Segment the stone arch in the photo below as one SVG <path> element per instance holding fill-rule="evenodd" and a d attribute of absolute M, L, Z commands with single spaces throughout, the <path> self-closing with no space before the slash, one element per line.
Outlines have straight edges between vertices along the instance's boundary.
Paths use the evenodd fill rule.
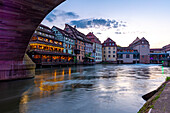
<path fill-rule="evenodd" d="M 24 55 L 30 39 L 32 35 L 37 27 L 49 12 L 50 12 L 56 7 L 60 4 L 66 0 L 0 0 L 0 80 L 2 80 L 2 78 L 10 78 L 7 76 L 13 76 L 13 71 L 15 71 L 15 75 L 17 76 L 18 75 L 18 71 L 16 72 L 15 70 L 20 70 L 20 67 L 17 65 L 24 65 L 23 62 Z M 14 70 L 12 69 L 16 67 L 18 68 Z M 18 66 L 14 66 L 15 65 L 16 65 Z"/>

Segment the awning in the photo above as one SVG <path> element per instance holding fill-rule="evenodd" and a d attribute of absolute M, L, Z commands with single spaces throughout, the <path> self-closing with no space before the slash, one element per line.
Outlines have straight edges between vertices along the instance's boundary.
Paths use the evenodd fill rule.
<path fill-rule="evenodd" d="M 52 52 L 44 51 L 32 51 L 29 53 L 36 54 L 46 55 L 50 55 L 63 56 L 77 56 L 75 55 L 63 53 Z"/>

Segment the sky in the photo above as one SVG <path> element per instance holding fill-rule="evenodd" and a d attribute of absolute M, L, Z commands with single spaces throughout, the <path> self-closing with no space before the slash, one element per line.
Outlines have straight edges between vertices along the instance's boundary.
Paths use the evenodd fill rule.
<path fill-rule="evenodd" d="M 148 40 L 150 44 L 150 48 L 160 48 L 166 45 L 170 44 L 170 9 L 169 4 L 170 6 L 170 0 L 67 0 L 58 6 L 45 17 L 42 23 L 50 27 L 55 26 L 60 27 L 58 28 L 64 29 L 65 23 L 66 23 L 72 26 L 76 26 L 78 30 L 85 34 L 92 32 L 103 42 L 109 37 L 117 43 L 117 45 L 124 47 L 128 46 L 130 43 L 138 37 L 140 38 L 144 37 Z"/>

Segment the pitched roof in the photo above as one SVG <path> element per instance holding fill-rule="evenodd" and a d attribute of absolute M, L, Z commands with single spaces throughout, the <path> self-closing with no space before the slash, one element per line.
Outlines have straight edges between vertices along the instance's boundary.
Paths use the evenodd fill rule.
<path fill-rule="evenodd" d="M 139 41 L 140 39 L 138 37 L 130 44 L 133 44 Z"/>
<path fill-rule="evenodd" d="M 86 35 L 80 32 L 75 28 L 74 28 L 71 26 L 67 24 L 65 24 L 65 28 L 68 27 L 70 27 L 68 28 L 72 31 L 71 34 L 73 34 L 76 39 L 84 41 L 83 40 L 85 37 L 86 39 Z M 82 37 L 83 39 L 79 38 Z"/>
<path fill-rule="evenodd" d="M 66 31 L 59 28 L 55 26 L 51 27 L 54 28 L 55 28 L 63 35 L 69 37 L 73 39 L 75 39 L 71 34 Z"/>
<path fill-rule="evenodd" d="M 91 32 L 90 32 L 85 36 L 94 43 L 102 44 L 101 43 L 101 41 Z"/>
<path fill-rule="evenodd" d="M 107 46 L 112 47 L 115 46 L 113 47 L 117 46 L 115 40 L 114 42 L 111 38 L 107 38 L 102 44 L 102 46 L 104 46 L 109 47 Z"/>
<path fill-rule="evenodd" d="M 149 46 L 149 42 L 143 37 L 142 39 L 139 39 L 138 37 L 128 46 L 130 47 L 134 46 L 139 45 L 142 43 L 140 42 L 144 42 L 144 44 L 148 44 Z"/>

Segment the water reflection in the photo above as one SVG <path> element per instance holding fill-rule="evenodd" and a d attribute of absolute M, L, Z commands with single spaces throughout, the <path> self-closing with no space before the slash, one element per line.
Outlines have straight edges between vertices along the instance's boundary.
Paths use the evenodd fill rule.
<path fill-rule="evenodd" d="M 20 111 L 28 110 L 25 112 L 43 111 L 48 112 L 73 113 L 77 112 L 78 113 L 91 113 L 95 112 L 100 113 L 108 113 L 112 112 L 117 113 L 128 113 L 137 112 L 139 108 L 143 105 L 144 101 L 141 97 L 144 94 L 158 87 L 164 80 L 166 76 L 162 76 L 162 67 L 155 65 L 96 65 L 94 66 L 86 66 L 72 67 L 57 69 L 49 69 L 37 70 L 37 75 L 35 79 L 34 78 L 35 87 L 32 87 L 28 94 L 23 94 L 20 104 Z M 166 75 L 170 74 L 170 68 L 164 68 L 164 74 Z M 42 106 L 36 106 L 41 102 Z M 42 107 L 46 105 L 46 108 Z M 62 109 L 63 107 L 68 109 Z M 51 109 L 45 109 L 50 108 Z"/>
<path fill-rule="evenodd" d="M 36 70 L 36 76 L 34 80 L 34 85 L 31 85 L 28 90 L 23 93 L 20 102 L 19 107 L 21 113 L 47 112 L 72 113 L 95 113 L 93 112 L 100 113 L 130 113 L 137 112 L 142 105 L 146 102 L 140 97 L 143 95 L 153 90 L 159 86 L 164 80 L 166 75 L 170 75 L 170 68 L 164 67 L 164 76 L 162 76 L 162 67 L 157 65 L 140 65 L 105 65 L 83 66 L 74 67 L 56 68 L 42 69 Z"/>

